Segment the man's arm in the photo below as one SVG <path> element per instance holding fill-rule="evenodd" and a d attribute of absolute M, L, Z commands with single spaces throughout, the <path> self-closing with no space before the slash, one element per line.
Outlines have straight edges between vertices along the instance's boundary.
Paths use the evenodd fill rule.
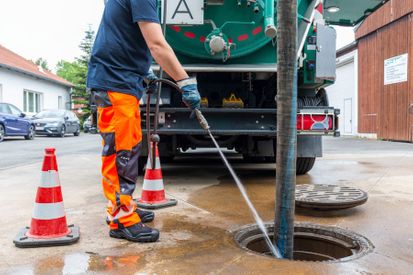
<path fill-rule="evenodd" d="M 167 42 L 162 32 L 161 26 L 157 23 L 149 22 L 139 22 L 138 25 L 149 48 L 152 56 L 155 60 L 166 72 L 166 73 L 176 81 L 186 79 L 189 77 L 178 60 L 174 52 Z"/>

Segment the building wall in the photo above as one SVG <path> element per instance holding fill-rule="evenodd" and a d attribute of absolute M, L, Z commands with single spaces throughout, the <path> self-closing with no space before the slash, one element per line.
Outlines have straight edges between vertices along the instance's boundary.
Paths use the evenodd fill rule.
<path fill-rule="evenodd" d="M 412 110 L 413 102 L 413 14 L 405 16 L 378 29 L 360 38 L 358 42 L 359 58 L 359 132 L 368 133 L 377 133 L 378 138 L 387 140 L 402 141 L 413 141 L 413 114 Z M 389 85 L 384 85 L 384 61 L 390 58 L 408 53 L 408 81 Z"/>
<path fill-rule="evenodd" d="M 23 111 L 24 104 L 24 90 L 40 93 L 41 95 L 40 109 L 58 109 L 59 105 L 59 95 L 62 99 L 64 109 L 70 109 L 70 89 L 66 87 L 19 73 L 0 68 L 0 85 L 2 92 L 2 102 L 11 103 Z M 28 115 L 33 115 L 33 113 L 28 113 Z"/>
<path fill-rule="evenodd" d="M 358 107 L 357 89 L 358 67 L 354 64 L 357 64 L 358 56 L 357 50 L 356 50 L 337 58 L 337 78 L 335 84 L 327 88 L 327 92 L 329 99 L 330 106 L 340 109 L 341 113 L 339 117 L 339 130 L 342 135 L 357 135 L 358 120 L 357 118 L 358 114 L 357 105 Z"/>

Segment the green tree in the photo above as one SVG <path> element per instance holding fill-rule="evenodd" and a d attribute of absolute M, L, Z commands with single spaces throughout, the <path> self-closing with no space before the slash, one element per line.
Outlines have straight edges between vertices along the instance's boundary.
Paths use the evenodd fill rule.
<path fill-rule="evenodd" d="M 79 47 L 83 53 L 72 62 L 61 60 L 57 65 L 56 70 L 58 75 L 74 84 L 73 92 L 72 93 L 73 103 L 81 105 L 83 113 L 81 119 L 82 121 L 87 118 L 90 114 L 89 94 L 88 94 L 86 86 L 86 81 L 88 68 L 88 64 L 91 54 L 95 37 L 95 32 L 89 27 L 85 32 L 85 36 L 81 42 Z"/>
<path fill-rule="evenodd" d="M 37 59 L 35 59 L 37 60 L 32 63 L 34 63 L 38 66 L 42 67 L 45 71 L 46 70 L 50 71 L 50 69 L 49 69 L 47 60 L 41 57 Z"/>

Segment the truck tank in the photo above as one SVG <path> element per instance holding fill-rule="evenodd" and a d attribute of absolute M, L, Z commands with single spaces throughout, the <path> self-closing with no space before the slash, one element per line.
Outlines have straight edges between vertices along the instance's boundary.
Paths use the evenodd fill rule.
<path fill-rule="evenodd" d="M 254 163 L 275 162 L 276 157 L 276 127 L 277 66 L 276 45 L 277 25 L 276 0 L 166 0 L 166 37 L 186 70 L 192 75 L 197 77 L 202 100 L 202 111 L 210 123 L 213 134 L 218 140 L 221 147 L 233 150 L 242 155 L 245 161 Z M 339 111 L 329 106 L 327 95 L 324 88 L 334 83 L 335 73 L 336 31 L 327 24 L 354 25 L 360 22 L 368 13 L 382 5 L 375 0 L 333 0 L 298 0 L 298 45 L 297 58 L 299 66 L 298 71 L 298 101 L 297 128 L 298 132 L 297 173 L 303 174 L 311 170 L 317 157 L 322 157 L 321 137 L 327 135 L 338 136 L 337 118 Z M 168 87 L 162 87 L 161 102 L 158 134 L 161 135 L 160 154 L 164 161 L 170 161 L 176 156 L 190 149 L 213 147 L 211 142 L 195 120 L 189 120 L 189 110 L 182 105 L 180 95 Z M 142 169 L 148 152 L 143 152 L 140 169 Z M 165 0 L 160 2 L 160 15 L 165 4 Z M 158 66 L 154 64 L 153 69 L 158 70 Z"/>

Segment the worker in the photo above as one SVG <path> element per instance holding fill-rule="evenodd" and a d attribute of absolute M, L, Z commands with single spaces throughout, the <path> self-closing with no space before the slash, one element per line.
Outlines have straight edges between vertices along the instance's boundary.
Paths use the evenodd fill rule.
<path fill-rule="evenodd" d="M 87 86 L 92 92 L 95 101 L 98 107 L 98 124 L 103 140 L 102 165 L 102 182 L 104 194 L 108 200 L 107 213 L 107 219 L 110 229 L 109 233 L 110 237 L 124 239 L 135 242 L 153 242 L 159 239 L 159 231 L 143 224 L 154 220 L 154 213 L 138 209 L 132 198 L 138 176 L 138 161 L 142 145 L 141 121 L 139 103 L 144 91 L 144 78 L 151 80 L 157 78 L 150 69 L 152 57 L 177 84 L 183 91 L 182 100 L 190 109 L 194 110 L 200 107 L 200 96 L 195 78 L 190 78 L 183 68 L 163 35 L 158 15 L 157 0 L 109 0 L 106 5 L 90 58 L 87 80 Z"/>

